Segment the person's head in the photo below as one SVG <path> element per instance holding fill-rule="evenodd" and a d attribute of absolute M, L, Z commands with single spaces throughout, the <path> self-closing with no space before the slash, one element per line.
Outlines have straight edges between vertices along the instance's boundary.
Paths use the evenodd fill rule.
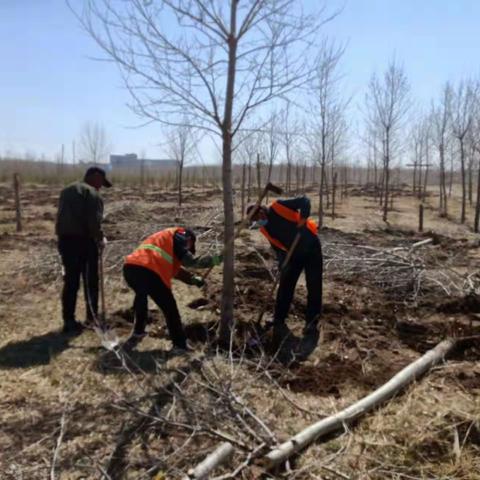
<path fill-rule="evenodd" d="M 263 206 L 259 206 L 256 204 L 251 204 L 247 206 L 246 213 L 247 217 L 250 218 L 251 222 L 263 222 L 267 221 L 268 217 L 267 215 L 268 211 L 267 207 L 262 205 Z"/>
<path fill-rule="evenodd" d="M 112 186 L 111 182 L 106 178 L 106 174 L 104 170 L 98 167 L 89 167 L 86 172 L 84 176 L 84 181 L 89 185 L 93 187 L 98 190 L 103 186 L 109 188 Z"/>
<path fill-rule="evenodd" d="M 191 255 L 195 255 L 196 251 L 196 246 L 195 248 L 196 242 L 196 236 L 193 230 L 189 229 L 185 229 L 185 236 L 187 240 L 187 249 L 193 254 Z"/>

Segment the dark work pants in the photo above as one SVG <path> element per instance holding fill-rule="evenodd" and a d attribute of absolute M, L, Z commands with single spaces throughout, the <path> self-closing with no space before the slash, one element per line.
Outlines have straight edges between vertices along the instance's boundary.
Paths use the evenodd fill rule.
<path fill-rule="evenodd" d="M 62 294 L 62 311 L 64 323 L 75 322 L 75 312 L 78 292 L 80 285 L 80 278 L 82 280 L 86 305 L 87 320 L 91 321 L 97 316 L 98 310 L 98 290 L 99 286 L 98 273 L 98 247 L 95 240 L 86 237 L 74 236 L 60 236 L 58 240 L 58 249 L 61 256 L 64 269 L 64 282 Z"/>
<path fill-rule="evenodd" d="M 281 273 L 279 287 L 277 293 L 274 317 L 274 324 L 283 324 L 287 318 L 297 282 L 303 270 L 305 273 L 307 292 L 307 301 L 306 324 L 312 326 L 317 323 L 322 307 L 322 280 L 323 262 L 320 241 L 315 246 L 307 250 L 293 255 L 289 263 Z"/>
<path fill-rule="evenodd" d="M 144 334 L 148 316 L 148 297 L 151 297 L 164 314 L 170 337 L 174 345 L 181 348 L 186 348 L 186 337 L 184 332 L 176 302 L 171 290 L 165 285 L 159 276 L 149 269 L 139 266 L 126 264 L 123 269 L 124 277 L 129 287 L 133 289 L 135 293 L 134 305 L 135 316 L 134 333 L 139 334 Z"/>

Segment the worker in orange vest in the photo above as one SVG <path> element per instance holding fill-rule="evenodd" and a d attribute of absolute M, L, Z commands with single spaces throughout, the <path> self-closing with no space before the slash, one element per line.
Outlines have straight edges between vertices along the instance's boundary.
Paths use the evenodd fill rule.
<path fill-rule="evenodd" d="M 192 230 L 179 227 L 171 227 L 156 233 L 145 239 L 135 251 L 126 257 L 123 271 L 126 282 L 135 292 L 134 305 L 135 319 L 132 333 L 122 347 L 127 351 L 133 349 L 145 337 L 148 311 L 148 297 L 152 298 L 162 311 L 165 317 L 169 333 L 174 349 L 183 351 L 188 350 L 184 331 L 175 299 L 172 293 L 172 279 L 176 278 L 190 285 L 202 286 L 204 283 L 202 278 L 192 274 L 181 267 L 208 268 L 218 265 L 222 262 L 222 255 L 210 255 L 194 258 L 196 237 Z"/>
<path fill-rule="evenodd" d="M 322 307 L 322 278 L 323 264 L 322 253 L 317 224 L 309 218 L 311 206 L 308 197 L 303 196 L 298 198 L 274 201 L 269 207 L 253 205 L 247 206 L 247 216 L 254 207 L 256 211 L 251 218 L 269 242 L 276 254 L 280 269 L 280 279 L 277 293 L 273 321 L 266 327 L 273 326 L 273 339 L 276 349 L 287 343 L 292 334 L 286 324 L 286 320 L 299 276 L 304 270 L 306 279 L 307 293 L 307 299 L 306 322 L 304 330 L 304 337 L 301 341 L 299 351 L 295 353 L 298 359 L 306 358 L 317 345 L 319 336 L 318 325 Z M 296 235 L 300 233 L 300 239 L 288 264 L 284 266 L 284 261 Z"/>

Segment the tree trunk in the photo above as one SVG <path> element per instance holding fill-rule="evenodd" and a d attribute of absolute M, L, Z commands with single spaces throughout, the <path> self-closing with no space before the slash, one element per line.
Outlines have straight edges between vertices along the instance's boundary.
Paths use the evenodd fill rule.
<path fill-rule="evenodd" d="M 319 197 L 318 218 L 318 225 L 319 229 L 323 227 L 323 217 L 324 211 L 323 204 L 323 200 L 325 184 L 325 165 L 323 161 L 322 161 L 321 165 L 320 180 Z"/>
<path fill-rule="evenodd" d="M 424 183 L 423 188 L 423 193 L 422 198 L 423 196 L 423 201 L 425 201 L 427 194 L 428 180 L 429 168 L 428 161 L 428 157 L 427 159 L 427 163 L 425 167 Z"/>
<path fill-rule="evenodd" d="M 337 177 L 337 173 L 336 171 L 333 175 L 332 186 L 332 222 L 335 218 L 335 207 L 336 195 Z"/>
<path fill-rule="evenodd" d="M 229 54 L 224 117 L 222 128 L 223 154 L 222 176 L 224 212 L 224 248 L 223 281 L 219 338 L 220 344 L 225 347 L 230 346 L 233 321 L 234 305 L 234 216 L 232 182 L 232 117 L 235 88 L 236 58 L 237 45 L 236 30 L 236 19 L 238 4 L 238 0 L 232 0 L 230 6 L 230 15 Z"/>
<path fill-rule="evenodd" d="M 249 159 L 248 168 L 248 179 L 247 198 L 247 202 L 250 203 L 251 199 L 251 194 L 252 176 L 252 168 L 251 159 Z"/>
<path fill-rule="evenodd" d="M 243 222 L 244 218 L 246 205 L 245 204 L 245 193 L 246 173 L 246 164 L 244 161 L 242 168 L 241 189 L 241 219 Z"/>
<path fill-rule="evenodd" d="M 258 152 L 257 155 L 256 167 L 257 179 L 257 196 L 260 196 L 263 189 L 262 190 L 261 179 L 261 170 L 260 155 Z"/>
<path fill-rule="evenodd" d="M 475 212 L 474 228 L 474 232 L 477 233 L 479 232 L 480 210 L 480 158 L 479 160 L 477 178 L 477 194 Z"/>
<path fill-rule="evenodd" d="M 417 161 L 416 158 L 414 162 L 413 175 L 413 195 L 415 198 L 416 194 L 416 189 L 417 181 L 416 183 L 417 175 Z"/>
<path fill-rule="evenodd" d="M 13 177 L 14 195 L 15 206 L 16 220 L 16 232 L 21 232 L 22 230 L 21 208 L 20 195 L 20 182 L 18 173 L 14 173 Z"/>
<path fill-rule="evenodd" d="M 453 155 L 450 162 L 450 167 L 449 186 L 449 190 L 448 197 L 450 198 L 452 194 L 452 190 L 454 173 L 454 164 Z"/>
<path fill-rule="evenodd" d="M 289 160 L 287 160 L 286 182 L 286 192 L 289 194 L 291 190 L 291 164 Z"/>
<path fill-rule="evenodd" d="M 307 168 L 308 168 L 306 163 L 304 163 L 302 169 L 302 193 L 305 194 L 306 192 L 306 184 L 307 172 Z"/>
<path fill-rule="evenodd" d="M 182 191 L 183 171 L 183 161 L 179 163 L 178 176 L 178 206 L 180 207 L 182 204 Z"/>
<path fill-rule="evenodd" d="M 390 158 L 390 142 L 389 131 L 387 128 L 386 135 L 386 143 L 385 150 L 386 148 L 385 165 L 385 183 L 384 202 L 383 221 L 387 223 L 388 215 L 388 209 L 389 187 L 389 178 L 390 170 L 389 166 Z"/>
<path fill-rule="evenodd" d="M 473 204 L 473 152 L 471 151 L 469 156 L 468 163 L 468 197 L 469 205 L 472 206 Z"/>
<path fill-rule="evenodd" d="M 460 144 L 460 150 L 461 170 L 462 192 L 461 218 L 460 220 L 463 225 L 466 219 L 466 182 L 465 159 L 465 155 L 463 138 L 459 138 Z"/>
<path fill-rule="evenodd" d="M 269 452 L 265 457 L 265 462 L 269 468 L 279 465 L 284 462 L 292 455 L 308 446 L 320 437 L 351 425 L 359 418 L 387 401 L 415 380 L 424 374 L 432 367 L 442 361 L 456 346 L 456 340 L 448 339 L 441 342 L 434 348 L 396 374 L 392 379 L 369 395 L 343 410 L 308 427 L 284 443 Z"/>
<path fill-rule="evenodd" d="M 443 217 L 447 215 L 447 206 L 446 183 L 445 161 L 444 146 L 443 141 L 439 146 L 440 162 L 440 177 L 439 175 L 440 183 L 440 215 Z"/>

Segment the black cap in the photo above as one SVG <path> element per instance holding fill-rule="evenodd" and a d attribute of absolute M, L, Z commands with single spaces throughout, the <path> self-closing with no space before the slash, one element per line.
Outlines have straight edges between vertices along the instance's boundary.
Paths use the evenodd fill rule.
<path fill-rule="evenodd" d="M 96 174 L 100 174 L 103 178 L 103 186 L 107 188 L 111 188 L 112 184 L 106 177 L 106 172 L 102 168 L 94 166 L 95 167 L 89 167 L 86 172 L 84 176 L 85 181 L 89 176 Z"/>

